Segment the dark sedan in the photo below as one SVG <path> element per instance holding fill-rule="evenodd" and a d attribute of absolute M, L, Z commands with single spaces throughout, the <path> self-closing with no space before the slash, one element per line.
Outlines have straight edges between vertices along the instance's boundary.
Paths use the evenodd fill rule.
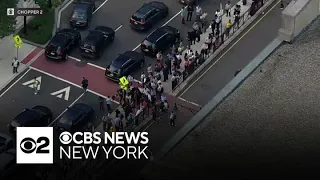
<path fill-rule="evenodd" d="M 139 69 L 144 67 L 145 62 L 145 58 L 143 54 L 133 51 L 128 51 L 126 52 L 118 55 L 118 57 L 111 62 L 110 65 L 107 66 L 105 73 L 106 77 L 114 81 L 118 81 L 122 76 L 126 76 L 133 73 L 134 71 L 139 70 Z"/>
<path fill-rule="evenodd" d="M 49 125 L 51 123 L 52 119 L 52 111 L 48 108 L 44 106 L 36 106 L 30 109 L 26 109 L 14 118 L 14 120 L 8 125 L 9 129 L 10 132 L 15 133 L 17 127 L 45 127 Z"/>
<path fill-rule="evenodd" d="M 163 51 L 167 48 L 174 44 L 180 40 L 180 32 L 176 28 L 169 26 L 164 26 L 160 28 L 159 28 L 154 31 L 149 35 L 147 37 L 141 44 L 141 46 L 140 46 L 142 51 L 149 54 L 154 55 L 159 51 Z"/>
<path fill-rule="evenodd" d="M 165 4 L 161 2 L 154 1 L 152 2 L 146 3 L 137 11 L 133 14 L 130 20 L 130 24 L 134 29 L 141 30 L 145 30 L 149 29 L 155 24 L 159 21 L 164 18 L 168 15 L 168 8 Z"/>
<path fill-rule="evenodd" d="M 79 130 L 83 127 L 90 121 L 94 114 L 94 111 L 92 107 L 86 104 L 80 103 L 78 103 L 69 108 L 59 120 L 55 126 L 58 131 L 71 131 L 71 132 Z"/>
<path fill-rule="evenodd" d="M 70 29 L 64 29 L 59 32 L 55 34 L 55 35 L 48 44 L 45 49 L 45 56 L 50 59 L 63 60 L 67 60 L 68 56 L 68 54 L 75 46 L 80 44 L 81 40 L 81 35 L 78 31 Z"/>
<path fill-rule="evenodd" d="M 93 0 L 77 0 L 79 1 L 74 1 L 74 3 L 75 5 L 70 18 L 70 26 L 73 27 L 88 27 L 90 23 L 92 16 L 92 15 L 96 8 Z"/>
<path fill-rule="evenodd" d="M 91 30 L 86 38 L 85 38 L 80 47 L 80 52 L 82 57 L 83 56 L 91 58 L 100 58 L 104 50 L 107 46 L 113 42 L 115 35 L 115 31 L 111 28 L 103 26 L 99 26 L 92 30 Z"/>

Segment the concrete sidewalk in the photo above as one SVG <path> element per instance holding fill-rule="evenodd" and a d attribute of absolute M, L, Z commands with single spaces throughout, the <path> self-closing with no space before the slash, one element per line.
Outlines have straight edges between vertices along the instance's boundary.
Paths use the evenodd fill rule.
<path fill-rule="evenodd" d="M 41 50 L 41 49 L 29 44 L 24 43 L 22 44 L 20 49 L 18 49 L 14 46 L 13 35 L 12 35 L 5 37 L 0 40 L 0 91 L 8 84 L 22 71 L 26 68 L 26 64 L 38 54 Z M 14 74 L 12 65 L 13 59 L 14 57 L 18 57 L 18 59 L 21 63 L 18 69 L 18 73 Z M 23 24 L 23 17 L 19 15 L 16 19 L 16 30 L 18 30 L 22 28 Z M 31 8 L 40 7 L 36 4 L 35 4 L 33 0 L 27 0 L 27 6 Z M 23 7 L 23 0 L 19 0 L 17 4 L 18 9 Z M 28 18 L 27 16 L 27 21 L 28 21 L 32 18 L 30 15 Z"/>
<path fill-rule="evenodd" d="M 250 8 L 253 1 L 254 0 L 249 0 L 247 1 L 247 5 L 243 5 L 242 0 L 241 0 L 231 8 L 231 17 L 227 17 L 225 12 L 223 11 L 224 13 L 222 17 L 222 34 L 225 30 L 225 25 L 228 20 L 231 19 L 233 25 L 234 21 L 234 10 L 236 5 L 240 5 L 241 7 L 240 17 L 241 15 L 242 17 L 245 13 L 245 17 L 244 21 L 246 21 L 249 17 L 248 11 Z M 205 41 L 205 40 L 209 35 L 212 31 L 210 27 L 201 35 L 200 40 L 200 41 L 195 44 L 191 46 L 191 48 L 194 53 L 195 53 L 197 50 L 199 54 L 201 52 L 201 48 Z M 172 94 L 172 88 L 171 79 L 171 75 L 169 75 L 169 81 L 165 82 L 162 82 L 165 92 L 169 94 Z M 184 59 L 180 65 L 180 70 L 181 72 L 184 71 Z M 230 31 L 230 35 L 231 37 L 234 32 L 231 29 Z M 239 24 L 240 23 L 241 24 L 243 20 L 241 17 Z M 185 51 L 181 54 L 183 55 L 187 52 Z M 180 84 L 182 80 L 182 78 L 181 78 L 179 83 L 177 84 Z M 208 19 L 208 22 L 211 22 L 211 19 Z M 214 11 L 211 12 L 214 13 Z"/>

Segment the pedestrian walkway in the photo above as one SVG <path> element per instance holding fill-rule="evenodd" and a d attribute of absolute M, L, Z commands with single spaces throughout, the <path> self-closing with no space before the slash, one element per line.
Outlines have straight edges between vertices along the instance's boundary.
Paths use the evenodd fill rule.
<path fill-rule="evenodd" d="M 254 0 L 247 0 L 247 4 L 245 5 L 243 5 L 242 0 L 241 0 L 231 8 L 231 17 L 227 17 L 227 14 L 224 12 L 221 23 L 222 23 L 222 29 L 221 33 L 223 33 L 225 30 L 225 24 L 231 19 L 232 24 L 233 24 L 235 19 L 234 16 L 234 10 L 236 6 L 236 5 L 240 5 L 241 9 L 240 13 L 240 17 L 244 15 L 244 19 L 241 18 L 239 23 L 241 24 L 248 19 L 249 19 L 249 10 L 253 1 Z M 210 27 L 203 33 L 202 34 L 200 38 L 200 41 L 193 45 L 191 45 L 191 50 L 195 53 L 197 50 L 199 54 L 201 51 L 201 49 L 204 43 L 206 38 L 208 37 L 210 33 L 212 33 L 211 27 Z M 171 75 L 169 75 L 169 80 L 170 81 L 164 82 L 163 83 L 164 89 L 166 93 L 171 94 L 172 94 L 172 83 L 170 80 L 171 79 Z M 184 71 L 184 60 L 182 60 L 179 71 L 182 72 Z M 234 34 L 233 33 L 233 27 L 230 31 L 230 35 Z M 186 49 L 182 54 L 183 57 L 186 52 Z M 177 84 L 180 84 L 182 80 L 182 78 L 180 78 L 180 82 Z M 212 20 L 208 20 L 209 22 Z"/>
<path fill-rule="evenodd" d="M 0 91 L 9 83 L 25 68 L 27 63 L 40 52 L 41 49 L 29 44 L 24 43 L 22 44 L 20 50 L 19 48 L 17 52 L 17 48 L 14 45 L 13 37 L 12 35 L 5 37 L 3 37 L 0 41 Z M 14 56 L 15 57 L 17 57 L 20 63 L 20 65 L 18 69 L 18 73 L 14 74 L 12 64 Z M 23 25 L 23 17 L 19 15 L 16 19 L 16 30 L 20 29 Z M 36 4 L 35 4 L 33 0 L 27 0 L 27 7 L 33 8 L 40 7 Z M 23 7 L 23 0 L 19 0 L 17 4 L 18 9 Z M 27 20 L 28 22 L 32 17 L 33 16 L 29 16 L 28 15 Z"/>

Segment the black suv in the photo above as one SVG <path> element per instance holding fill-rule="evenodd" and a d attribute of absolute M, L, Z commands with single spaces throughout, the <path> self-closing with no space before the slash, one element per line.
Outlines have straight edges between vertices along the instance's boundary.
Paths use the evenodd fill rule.
<path fill-rule="evenodd" d="M 132 16 L 130 20 L 131 27 L 138 30 L 145 30 L 149 29 L 156 23 L 160 20 L 164 18 L 168 15 L 168 8 L 165 4 L 161 2 L 154 1 L 152 2 L 146 3 L 137 11 Z"/>
<path fill-rule="evenodd" d="M 145 62 L 145 58 L 143 54 L 133 51 L 128 51 L 126 52 L 118 55 L 118 57 L 112 61 L 110 65 L 107 66 L 105 74 L 108 78 L 112 80 L 117 81 L 123 76 L 126 76 L 130 74 L 136 70 L 143 67 Z"/>
<path fill-rule="evenodd" d="M 82 57 L 83 56 L 91 58 L 97 58 L 101 57 L 102 54 L 107 45 L 108 45 L 112 42 L 113 42 L 115 35 L 115 31 L 112 29 L 108 27 L 102 26 L 97 26 L 93 31 L 92 29 L 86 38 L 85 38 L 80 47 L 80 52 Z"/>
<path fill-rule="evenodd" d="M 36 106 L 31 109 L 26 109 L 14 118 L 14 120 L 8 126 L 9 130 L 11 133 L 15 133 L 17 127 L 45 127 L 49 125 L 51 123 L 52 119 L 52 111 L 48 108 L 44 106 Z"/>
<path fill-rule="evenodd" d="M 96 9 L 95 4 L 93 0 L 76 0 L 78 1 L 74 1 L 74 3 L 75 5 L 70 18 L 70 26 L 73 27 L 88 27 L 92 18 L 93 13 L 95 10 Z"/>
<path fill-rule="evenodd" d="M 154 31 L 149 35 L 147 37 L 141 44 L 141 50 L 146 53 L 154 55 L 159 51 L 163 51 L 167 48 L 174 44 L 180 40 L 180 32 L 176 28 L 169 26 L 164 26 L 160 28 L 159 28 Z"/>
<path fill-rule="evenodd" d="M 66 60 L 68 56 L 67 54 L 68 54 L 73 47 L 81 43 L 81 35 L 78 31 L 70 29 L 63 29 L 54 36 L 46 47 L 45 50 L 45 56 L 51 59 L 55 59 L 59 60 L 61 59 Z"/>

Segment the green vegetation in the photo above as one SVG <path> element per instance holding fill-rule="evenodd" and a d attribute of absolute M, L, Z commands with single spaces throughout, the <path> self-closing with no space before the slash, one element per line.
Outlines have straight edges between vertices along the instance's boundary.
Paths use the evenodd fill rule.
<path fill-rule="evenodd" d="M 48 0 L 35 0 L 36 4 L 38 4 L 45 11 L 44 15 L 40 16 L 35 16 L 27 25 L 27 35 L 23 34 L 23 30 L 24 29 L 20 30 L 19 35 L 23 38 L 32 42 L 39 44 L 44 44 L 50 40 L 52 36 L 52 31 L 54 27 L 54 8 L 58 7 L 63 1 L 64 0 L 51 0 L 52 6 L 53 7 L 49 7 Z"/>
<path fill-rule="evenodd" d="M 20 30 L 19 35 L 23 38 L 32 42 L 39 44 L 44 44 L 51 39 L 52 35 L 52 31 L 54 26 L 54 9 L 49 9 L 51 10 L 47 10 L 43 15 L 34 17 L 27 25 L 27 34 L 26 36 L 23 32 L 23 29 Z"/>
<path fill-rule="evenodd" d="M 1 13 L 0 20 L 0 38 L 3 37 L 7 36 L 13 33 L 15 29 L 15 27 L 16 21 L 14 16 L 7 16 L 7 8 L 11 8 L 16 7 L 18 0 L 0 0 L 0 15 Z"/>

